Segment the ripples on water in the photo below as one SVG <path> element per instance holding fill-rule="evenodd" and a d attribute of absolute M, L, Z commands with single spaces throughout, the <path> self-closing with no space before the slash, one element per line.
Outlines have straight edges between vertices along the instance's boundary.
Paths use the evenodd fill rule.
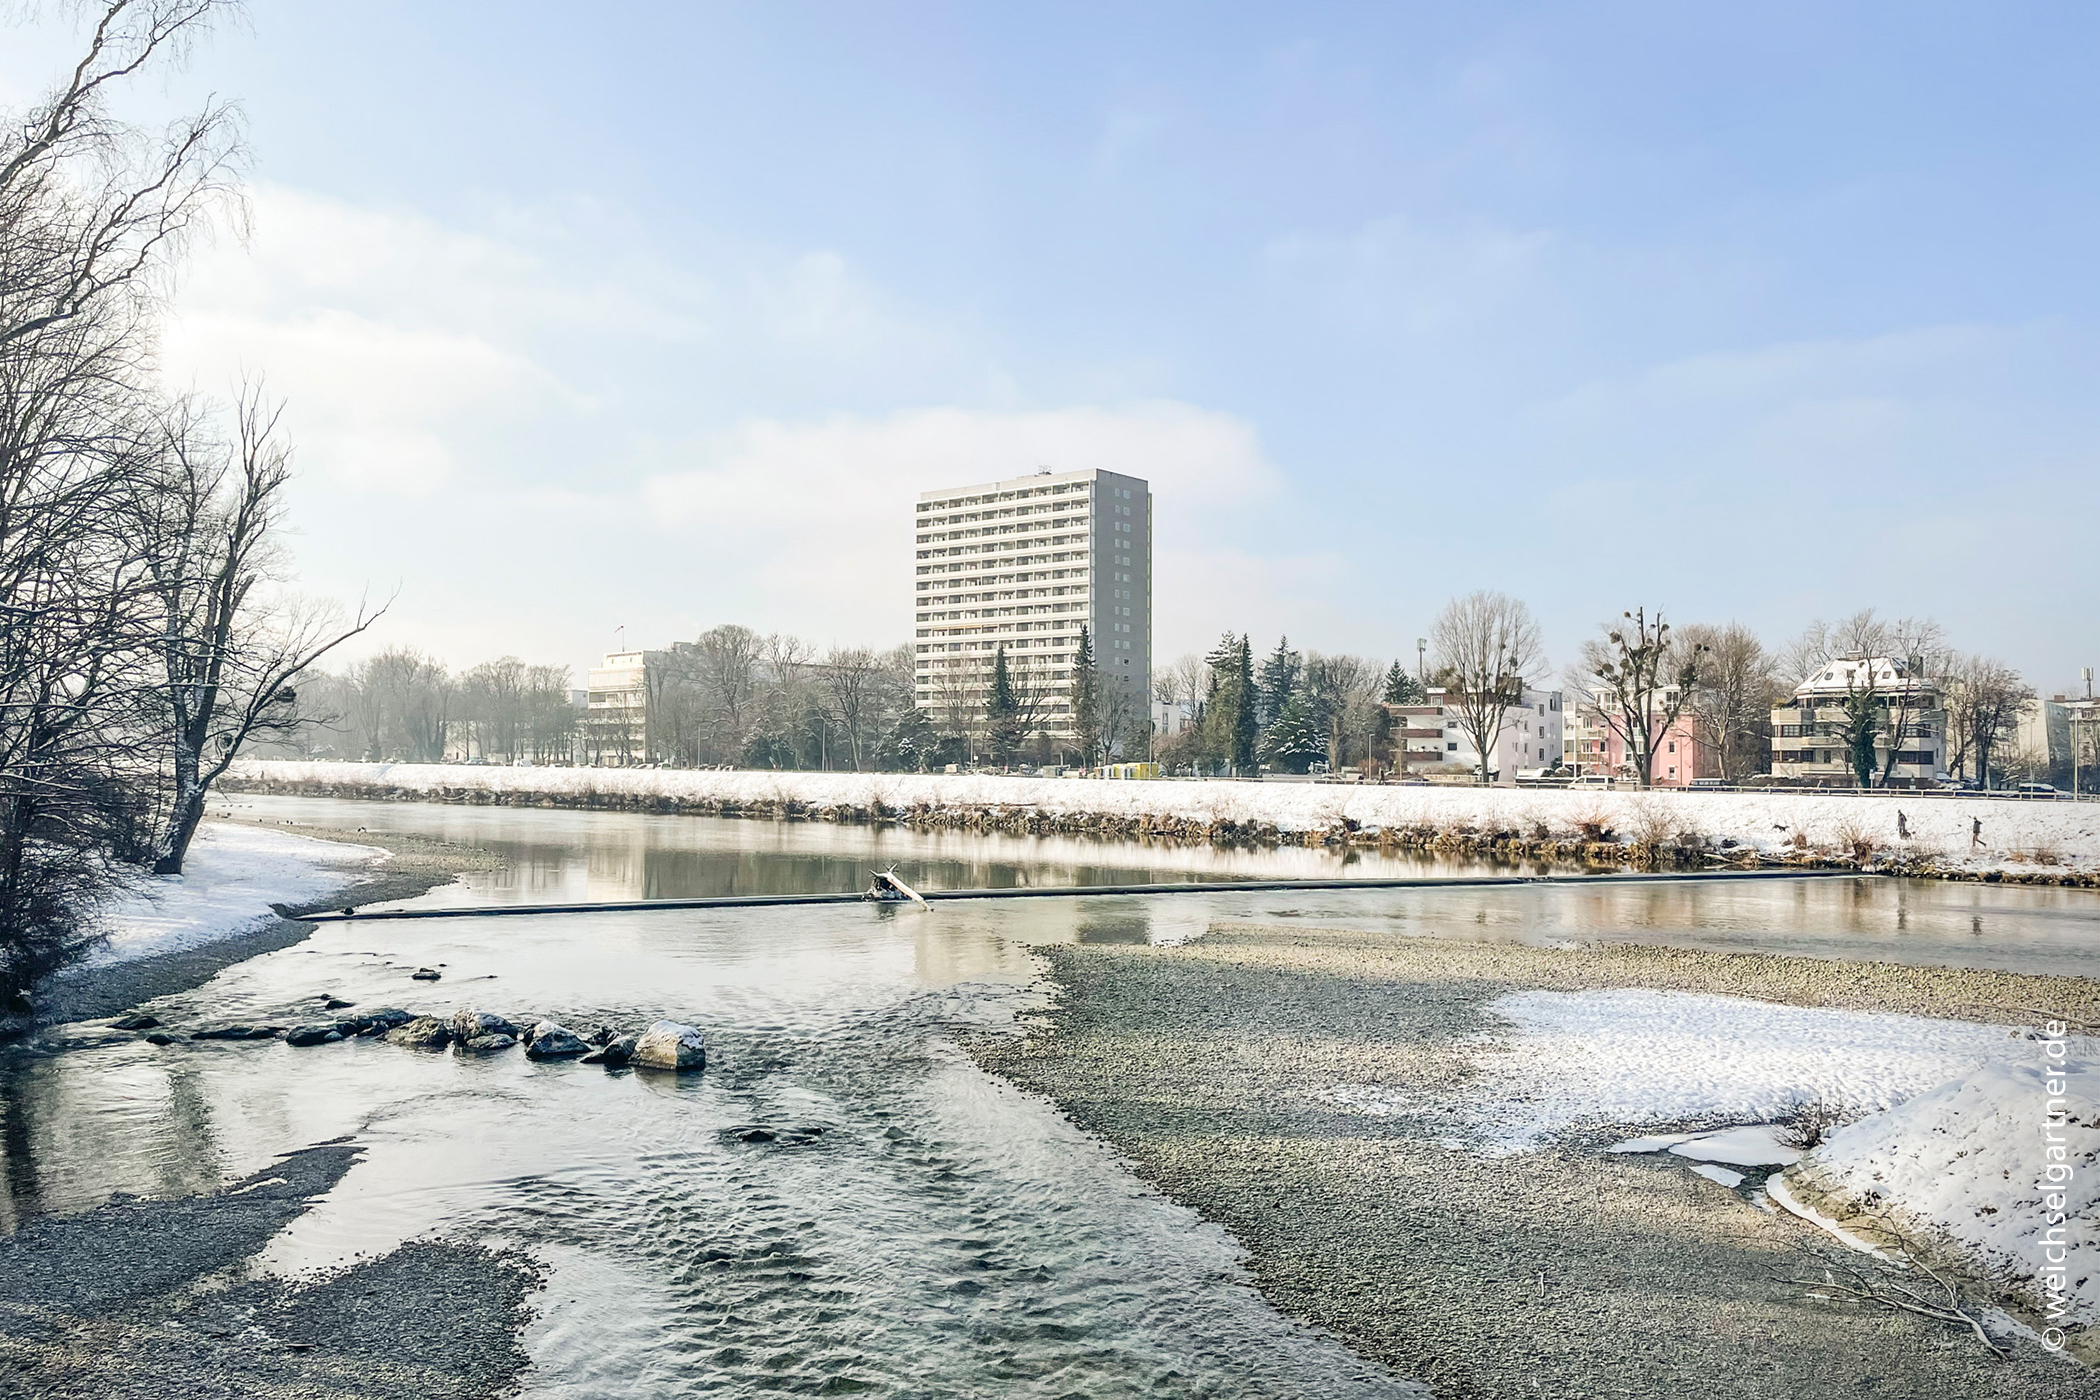
<path fill-rule="evenodd" d="M 369 1041 L 310 1049 L 187 1041 L 163 1049 L 81 1028 L 65 1053 L 0 1060 L 7 1221 L 91 1205 L 116 1189 L 163 1194 L 208 1190 L 290 1149 L 352 1133 L 366 1154 L 340 1185 L 273 1241 L 261 1263 L 299 1273 L 440 1231 L 520 1245 L 549 1263 L 550 1281 L 529 1339 L 532 1394 L 554 1398 L 876 1392 L 917 1396 L 1393 1396 L 1415 1388 L 1271 1310 L 1241 1277 L 1229 1238 L 1151 1192 L 1051 1110 L 979 1072 L 954 1044 L 960 1032 L 1004 1025 L 1034 1004 L 1027 941 L 1159 941 L 1192 936 L 1218 918 L 1345 920 L 1412 933 L 1541 940 L 1595 936 L 1942 961 L 2055 960 L 2083 969 L 2090 906 L 1951 888 L 1908 897 L 1892 882 L 1778 886 L 1093 899 L 946 904 L 929 913 L 854 906 L 328 925 L 299 946 L 244 963 L 154 1008 L 174 1025 L 312 1015 L 318 994 L 443 1013 L 462 1006 L 627 1026 L 672 1014 L 708 1029 L 712 1060 L 704 1074 L 675 1077 L 411 1052 Z M 436 834 L 504 851 L 511 867 L 426 896 L 436 904 L 852 888 L 889 860 L 928 888 L 1334 873 L 1337 858 L 1319 850 L 1259 853 L 669 818 L 276 800 L 249 804 L 251 814 Z M 1437 866 L 1372 856 L 1356 869 L 1404 875 Z M 423 963 L 445 967 L 437 985 L 406 980 Z M 1983 917 L 2013 935 L 1982 938 Z"/>

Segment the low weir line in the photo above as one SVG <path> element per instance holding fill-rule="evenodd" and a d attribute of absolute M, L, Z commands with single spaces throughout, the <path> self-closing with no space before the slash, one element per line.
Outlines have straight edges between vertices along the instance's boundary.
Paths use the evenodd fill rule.
<path fill-rule="evenodd" d="M 1388 877 L 1353 879 L 1253 880 L 1072 887 L 1019 887 L 921 892 L 928 904 L 937 901 L 1168 894 L 1578 885 L 1819 878 L 1860 875 L 1856 869 L 1787 869 L 1630 873 L 1583 876 Z M 360 911 L 353 909 L 284 917 L 310 923 L 354 921 L 511 916 L 896 902 L 871 901 L 858 892 L 694 897 L 647 900 Z"/>

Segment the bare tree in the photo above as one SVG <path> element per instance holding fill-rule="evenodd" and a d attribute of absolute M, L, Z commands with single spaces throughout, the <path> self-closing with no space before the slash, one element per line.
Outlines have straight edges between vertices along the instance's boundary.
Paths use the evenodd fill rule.
<path fill-rule="evenodd" d="M 1699 678 L 1689 705 L 1699 742 L 1716 754 L 1723 778 L 1734 784 L 1754 773 L 1769 771 L 1772 710 L 1779 699 L 1778 660 L 1749 628 L 1734 622 L 1722 626 L 1690 624 L 1679 633 L 1681 642 L 1704 649 Z"/>
<path fill-rule="evenodd" d="M 462 717 L 468 726 L 471 743 L 479 748 L 483 757 L 518 758 L 528 726 L 528 667 L 520 658 L 509 656 L 476 665 L 461 678 Z"/>
<path fill-rule="evenodd" d="M 1300 682 L 1312 709 L 1312 719 L 1324 737 L 1329 771 L 1338 774 L 1343 766 L 1348 739 L 1365 732 L 1367 706 L 1374 700 L 1381 675 L 1375 664 L 1353 655 L 1310 653 L 1304 655 Z"/>
<path fill-rule="evenodd" d="M 1528 676 L 1543 664 L 1538 628 L 1523 602 L 1493 591 L 1480 591 L 1448 602 L 1431 628 L 1431 640 L 1449 690 L 1444 703 L 1457 711 L 1459 723 L 1480 756 L 1479 779 L 1484 784 L 1491 780 L 1490 763 L 1511 708 L 1522 704 Z"/>
<path fill-rule="evenodd" d="M 1973 656 L 1954 658 L 1947 676 L 1948 767 L 1973 777 L 1980 787 L 1992 786 L 1992 752 L 2017 734 L 2023 712 L 2036 701 L 2036 693 L 2015 670 L 1992 658 Z"/>
<path fill-rule="evenodd" d="M 26 988 L 81 947 L 96 900 L 149 845 L 161 774 L 137 729 L 151 639 L 143 560 L 125 528 L 136 480 L 149 464 L 153 396 L 151 311 L 173 252 L 187 231 L 234 203 L 229 194 L 238 133 L 229 108 L 215 105 L 173 125 L 158 141 L 108 115 L 110 93 L 175 56 L 224 7 L 209 0 L 121 0 L 102 6 L 79 60 L 36 107 L 0 116 L 0 990 L 19 1011 Z"/>
<path fill-rule="evenodd" d="M 233 193 L 241 145 L 237 114 L 229 104 L 215 102 L 170 126 L 158 141 L 108 115 L 110 91 L 183 52 L 216 18 L 236 8 L 227 0 L 111 0 L 103 5 L 80 60 L 43 103 L 0 127 L 0 304 L 0 350 L 88 319 L 116 300 L 132 302 L 121 319 L 130 319 L 152 295 L 152 275 L 164 268 L 187 234 L 219 213 L 238 207 Z"/>
<path fill-rule="evenodd" d="M 371 737 L 367 758 L 372 761 L 399 760 L 434 763 L 443 759 L 453 719 L 456 686 L 443 664 L 410 648 L 386 648 L 359 665 L 353 673 L 359 704 L 358 727 Z"/>
<path fill-rule="evenodd" d="M 855 771 L 862 771 L 881 727 L 881 666 L 875 653 L 866 647 L 841 648 L 834 645 L 827 654 L 821 666 L 830 712 L 843 731 Z"/>
<path fill-rule="evenodd" d="M 765 640 L 752 630 L 735 624 L 724 624 L 702 634 L 697 644 L 699 686 L 711 713 L 709 717 L 714 746 L 718 752 L 732 759 L 742 751 L 759 685 L 759 668 L 765 653 Z"/>
<path fill-rule="evenodd" d="M 293 684 L 306 669 L 336 647 L 365 631 L 385 610 L 360 608 L 355 617 L 340 625 L 335 611 L 266 600 L 258 590 L 275 578 L 284 489 L 290 478 L 290 450 L 279 430 L 281 406 L 269 403 L 260 385 L 245 386 L 234 406 L 231 443 L 220 443 L 187 400 L 176 405 L 164 437 L 162 458 L 138 512 L 151 601 L 158 624 L 156 655 L 163 683 L 160 696 L 174 788 L 153 859 L 155 874 L 179 874 L 211 788 L 253 735 L 280 733 L 300 724 Z"/>
<path fill-rule="evenodd" d="M 1704 660 L 1702 643 L 1674 640 L 1661 609 L 1651 621 L 1642 607 L 1623 614 L 1621 623 L 1604 627 L 1605 636 L 1584 642 L 1579 663 L 1570 679 L 1585 711 L 1600 718 L 1620 740 L 1644 789 L 1653 786 L 1657 752 L 1665 735 L 1673 728 L 1692 701 Z"/>

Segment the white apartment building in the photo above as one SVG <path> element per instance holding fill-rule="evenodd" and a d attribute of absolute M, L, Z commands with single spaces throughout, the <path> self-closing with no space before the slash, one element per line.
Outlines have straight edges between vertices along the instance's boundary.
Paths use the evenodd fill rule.
<path fill-rule="evenodd" d="M 1427 705 L 1386 707 L 1394 717 L 1394 770 L 1399 773 L 1403 744 L 1408 775 L 1459 780 L 1479 769 L 1479 752 L 1460 721 L 1460 710 L 1442 687 L 1430 687 Z M 1551 766 L 1563 752 L 1564 728 L 1563 698 L 1560 692 L 1525 689 L 1521 703 L 1508 707 L 1488 765 L 1493 782 L 1513 785 L 1518 771 Z"/>
<path fill-rule="evenodd" d="M 1875 759 L 1877 773 L 1885 766 L 1892 785 L 1927 785 L 1946 770 L 1946 718 L 1940 686 L 1910 660 L 1886 657 L 1836 658 L 1802 684 L 1771 713 L 1773 775 L 1825 785 L 1850 785 L 1858 780 L 1843 736 L 1848 700 L 1869 694 L 1876 714 Z M 1890 747 L 1896 749 L 1893 765 L 1888 763 Z"/>
<path fill-rule="evenodd" d="M 1070 671 L 1083 625 L 1089 631 L 1096 670 L 1104 685 L 1124 686 L 1124 705 L 1134 732 L 1145 724 L 1152 659 L 1152 497 L 1143 479 L 1099 470 L 1059 473 L 1045 470 L 1032 476 L 924 492 L 917 503 L 915 539 L 915 703 L 939 724 L 975 723 L 981 717 L 994 655 L 1003 646 L 1016 681 L 1044 692 L 1037 726 L 1055 738 L 1071 736 Z"/>

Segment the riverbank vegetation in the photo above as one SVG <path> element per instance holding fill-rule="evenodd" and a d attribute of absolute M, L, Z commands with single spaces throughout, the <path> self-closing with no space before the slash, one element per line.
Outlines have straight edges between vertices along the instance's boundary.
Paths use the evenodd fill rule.
<path fill-rule="evenodd" d="M 115 0 L 95 8 L 79 61 L 32 107 L 0 114 L 0 1002 L 20 1014 L 28 987 L 81 949 L 100 901 L 136 871 L 179 874 L 211 785 L 252 739 L 297 725 L 296 683 L 309 664 L 371 623 L 373 611 L 350 618 L 285 593 L 279 540 L 291 454 L 277 409 L 259 383 L 240 386 L 227 403 L 163 388 L 157 354 L 163 299 L 187 246 L 200 237 L 239 230 L 242 145 L 237 110 L 215 100 L 154 132 L 118 117 L 119 95 L 153 78 L 232 11 L 218 0 Z"/>

